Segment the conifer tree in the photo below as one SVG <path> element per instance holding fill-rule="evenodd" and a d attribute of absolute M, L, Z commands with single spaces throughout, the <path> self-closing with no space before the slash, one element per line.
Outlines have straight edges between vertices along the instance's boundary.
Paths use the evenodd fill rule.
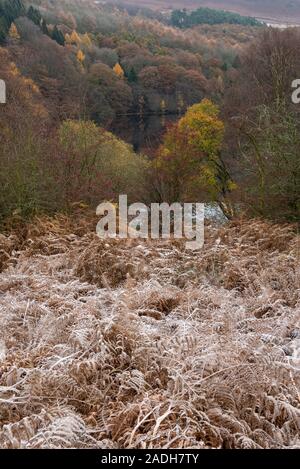
<path fill-rule="evenodd" d="M 51 36 L 53 40 L 54 40 L 60 45 L 64 46 L 65 43 L 65 39 L 63 33 L 58 29 L 56 25 L 55 26 L 53 30 Z"/>
<path fill-rule="evenodd" d="M 132 83 L 133 83 L 137 82 L 138 78 L 137 74 L 134 68 L 132 67 L 129 72 L 127 77 L 129 82 Z"/>
<path fill-rule="evenodd" d="M 35 8 L 31 6 L 30 6 L 27 13 L 27 17 L 35 24 L 38 26 L 40 26 L 42 21 L 42 18 L 40 12 Z"/>

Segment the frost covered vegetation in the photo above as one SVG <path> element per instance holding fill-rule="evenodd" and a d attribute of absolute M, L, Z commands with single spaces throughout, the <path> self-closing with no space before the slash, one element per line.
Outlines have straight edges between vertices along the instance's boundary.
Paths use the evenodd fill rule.
<path fill-rule="evenodd" d="M 290 226 L 279 226 L 261 221 L 237 221 L 224 228 L 207 228 L 205 248 L 197 253 L 186 251 L 182 242 L 100 241 L 91 231 L 95 221 L 82 216 L 76 221 L 58 215 L 55 219 L 41 219 L 0 238 L 0 325 L 1 331 L 0 354 L 0 444 L 2 448 L 131 448 L 266 448 L 299 447 L 299 353 L 300 337 L 299 238 Z"/>

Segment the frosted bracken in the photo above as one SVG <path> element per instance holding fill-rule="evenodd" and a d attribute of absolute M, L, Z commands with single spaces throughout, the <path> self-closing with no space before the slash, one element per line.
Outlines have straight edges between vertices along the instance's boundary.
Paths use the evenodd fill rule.
<path fill-rule="evenodd" d="M 287 226 L 278 226 L 259 221 L 233 223 L 221 228 L 207 228 L 205 249 L 197 252 L 185 251 L 185 242 L 101 241 L 92 232 L 93 223 L 78 226 L 66 217 L 38 220 L 24 233 L 0 238 L 0 440 L 1 448 L 263 448 L 300 447 L 299 435 L 300 417 L 299 407 L 300 327 L 299 237 Z"/>

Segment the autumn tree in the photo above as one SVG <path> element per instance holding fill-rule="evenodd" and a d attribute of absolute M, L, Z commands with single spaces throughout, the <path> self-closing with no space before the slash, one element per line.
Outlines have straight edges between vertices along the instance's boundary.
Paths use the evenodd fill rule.
<path fill-rule="evenodd" d="M 16 23 L 12 23 L 10 28 L 9 31 L 9 36 L 12 41 L 18 41 L 20 38 L 20 36 L 17 28 L 15 24 Z"/>
<path fill-rule="evenodd" d="M 35 83 L 27 77 L 23 76 L 9 54 L 8 49 L 0 48 L 0 76 L 6 81 L 9 94 L 9 98 L 5 106 L 0 106 L 0 218 L 8 216 L 14 212 L 20 215 L 29 215 L 46 207 L 50 198 L 49 186 L 45 189 L 49 179 L 46 173 L 45 158 L 47 146 L 49 147 L 49 142 L 45 145 L 43 130 L 49 123 L 47 110 L 45 109 L 41 94 Z"/>
<path fill-rule="evenodd" d="M 154 163 L 154 167 L 159 174 L 161 196 L 163 200 L 177 201 L 181 202 L 191 200 L 211 201 L 218 201 L 226 210 L 226 198 L 229 191 L 233 188 L 233 184 L 226 169 L 221 157 L 221 151 L 224 132 L 224 125 L 219 116 L 219 109 L 210 101 L 205 99 L 199 104 L 194 105 L 188 109 L 184 117 L 179 120 L 177 124 L 170 127 L 165 136 Z"/>
<path fill-rule="evenodd" d="M 17 20 L 17 26 L 23 40 L 23 54 L 19 54 L 18 61 L 20 68 L 25 75 L 32 77 L 40 88 L 43 95 L 47 101 L 47 108 L 51 114 L 55 119 L 59 118 L 74 117 L 80 115 L 80 109 L 84 108 L 83 98 L 86 85 L 86 80 L 84 76 L 80 71 L 73 54 L 65 47 L 60 46 L 46 35 L 41 32 L 40 28 L 35 25 L 26 18 L 21 18 Z"/>
<path fill-rule="evenodd" d="M 90 100 L 89 100 L 91 107 L 92 115 L 98 122 L 105 123 L 105 107 L 109 106 L 111 119 L 117 114 L 126 114 L 132 103 L 132 92 L 130 87 L 125 80 L 120 80 L 118 76 L 111 68 L 104 64 L 99 63 L 93 65 L 90 69 L 88 76 L 93 89 L 91 91 Z"/>
<path fill-rule="evenodd" d="M 208 86 L 206 78 L 197 70 L 188 70 L 175 64 L 170 63 L 163 65 L 145 67 L 140 73 L 138 77 L 140 83 L 143 87 L 152 111 L 160 112 L 160 103 L 163 99 L 166 103 L 166 110 L 172 113 L 176 113 L 178 109 L 176 98 L 174 100 L 174 95 L 179 94 L 186 105 L 191 105 L 202 100 L 206 93 Z"/>
<path fill-rule="evenodd" d="M 113 68 L 116 63 L 118 62 L 119 58 L 117 53 L 116 50 L 108 48 L 101 48 L 95 47 L 89 50 L 89 55 L 93 63 L 94 62 L 100 62 L 112 68 Z"/>
<path fill-rule="evenodd" d="M 87 202 L 96 204 L 105 199 L 118 199 L 119 194 L 124 193 L 128 194 L 130 198 L 141 196 L 147 164 L 146 160 L 141 156 L 134 153 L 131 147 L 113 135 L 89 121 L 74 121 L 70 120 L 62 123 L 59 130 L 60 142 L 65 153 L 62 169 L 62 180 L 65 184 L 64 189 L 66 191 L 69 202 L 83 200 Z"/>
<path fill-rule="evenodd" d="M 77 32 L 76 30 L 73 30 L 71 34 L 66 34 L 66 42 L 71 44 L 80 45 L 81 41 L 80 37 Z"/>
<path fill-rule="evenodd" d="M 37 9 L 32 6 L 30 6 L 27 13 L 27 17 L 35 24 L 38 26 L 40 26 L 42 21 L 42 17 L 38 9 Z"/>
<path fill-rule="evenodd" d="M 161 65 L 157 67 L 153 66 L 145 67 L 139 75 L 139 78 L 144 87 L 153 89 L 166 94 L 171 94 L 174 92 L 176 85 L 177 72 L 175 68 L 167 65 Z"/>
<path fill-rule="evenodd" d="M 300 163 L 299 159 L 300 145 L 300 129 L 299 122 L 291 111 L 283 110 L 279 113 L 275 107 L 260 106 L 258 121 L 249 128 L 240 129 L 246 138 L 241 148 L 241 154 L 239 163 L 242 173 L 242 200 L 248 211 L 253 215 L 279 220 L 299 222 L 300 218 Z"/>
<path fill-rule="evenodd" d="M 249 117 L 256 106 L 262 105 L 269 105 L 275 103 L 280 108 L 291 105 L 291 84 L 293 80 L 299 78 L 300 58 L 299 52 L 300 42 L 300 33 L 298 29 L 290 28 L 282 31 L 282 30 L 271 28 L 263 31 L 254 42 L 250 44 L 239 58 L 239 66 L 233 82 L 233 89 L 228 89 L 227 98 L 227 107 L 230 113 L 242 116 L 244 114 L 245 118 Z M 251 86 L 251 93 L 249 93 L 249 86 Z"/>
<path fill-rule="evenodd" d="M 241 57 L 239 67 L 235 74 L 232 86 L 226 97 L 224 115 L 227 121 L 226 145 L 229 150 L 227 159 L 239 183 L 239 199 L 242 200 L 244 209 L 252 215 L 268 217 L 281 220 L 299 220 L 299 199 L 300 195 L 299 168 L 299 106 L 293 104 L 291 98 L 293 80 L 297 78 L 300 65 L 299 51 L 300 43 L 300 35 L 296 28 L 282 31 L 273 29 L 264 30 L 254 43 L 250 45 Z M 230 159 L 230 155 L 235 155 L 235 159 Z M 251 93 L 248 92 L 251 85 Z"/>
<path fill-rule="evenodd" d="M 81 66 L 83 66 L 84 61 L 85 59 L 85 55 L 81 49 L 79 49 L 76 55 L 77 59 Z"/>
<path fill-rule="evenodd" d="M 81 42 L 85 47 L 89 48 L 92 44 L 92 42 L 88 34 L 89 33 L 84 33 L 86 34 L 83 34 L 81 38 Z"/>
<path fill-rule="evenodd" d="M 120 78 L 124 78 L 124 71 L 120 64 L 118 63 L 117 62 L 113 68 L 113 70 L 118 77 Z"/>

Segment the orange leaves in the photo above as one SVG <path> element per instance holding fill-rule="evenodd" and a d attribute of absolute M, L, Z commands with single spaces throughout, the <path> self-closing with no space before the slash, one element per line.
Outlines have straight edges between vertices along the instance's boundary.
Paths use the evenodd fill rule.
<path fill-rule="evenodd" d="M 66 34 L 65 39 L 67 43 L 72 44 L 80 45 L 81 44 L 81 40 L 79 35 L 78 34 L 74 29 L 71 34 Z"/>
<path fill-rule="evenodd" d="M 118 63 L 117 62 L 113 68 L 113 70 L 118 77 L 120 78 L 124 78 L 124 71 L 120 64 Z"/>
<path fill-rule="evenodd" d="M 76 56 L 78 61 L 82 66 L 85 59 L 85 55 L 81 49 L 79 49 Z"/>
<path fill-rule="evenodd" d="M 7 126 L 13 133 L 14 123 L 21 120 L 28 121 L 32 118 L 42 119 L 47 118 L 48 114 L 41 97 L 39 89 L 35 82 L 33 80 L 22 75 L 19 69 L 14 62 L 11 61 L 11 57 L 6 49 L 0 47 L 0 76 L 7 84 L 7 104 L 5 108 L 5 113 L 1 114 L 2 126 L 2 130 Z"/>
<path fill-rule="evenodd" d="M 20 36 L 17 28 L 15 24 L 16 23 L 12 23 L 10 28 L 9 31 L 9 35 L 10 39 L 14 40 L 15 41 L 19 40 L 20 38 Z"/>

